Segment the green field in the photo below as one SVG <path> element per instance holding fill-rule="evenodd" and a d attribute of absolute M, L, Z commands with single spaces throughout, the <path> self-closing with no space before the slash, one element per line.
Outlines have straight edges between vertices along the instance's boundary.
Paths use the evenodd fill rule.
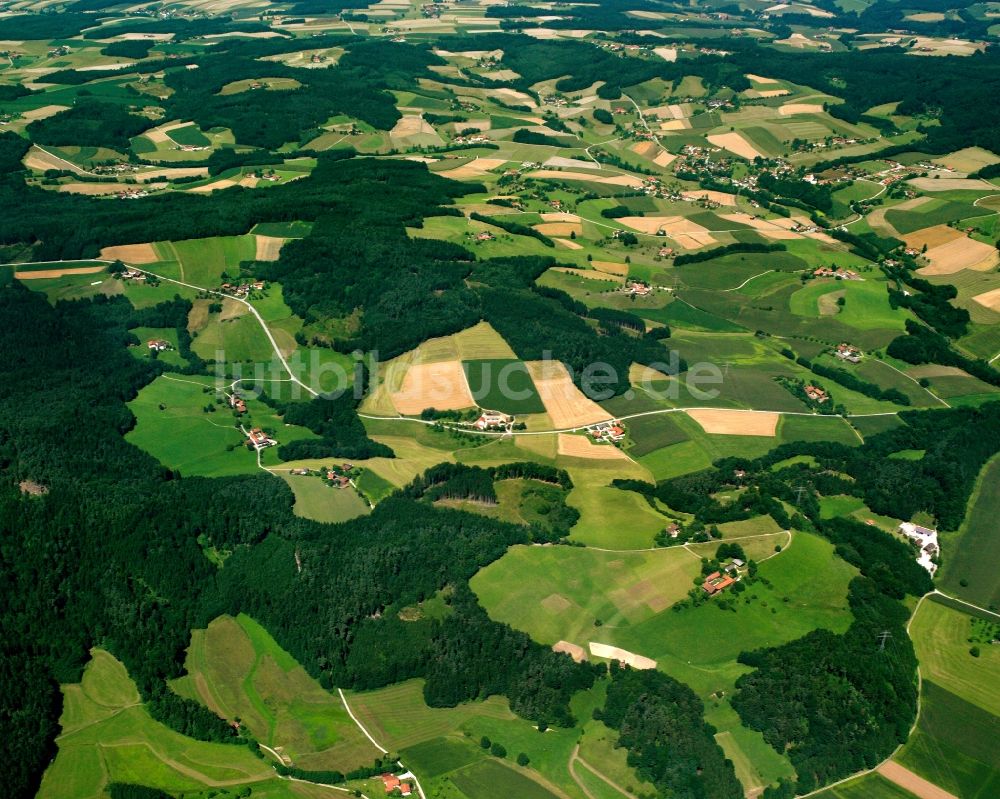
<path fill-rule="evenodd" d="M 522 361 L 511 359 L 463 361 L 463 368 L 473 397 L 480 407 L 510 414 L 521 414 L 544 413 L 545 408 L 538 394 L 527 368 Z"/>
<path fill-rule="evenodd" d="M 270 407 L 251 397 L 247 399 L 248 413 L 237 419 L 226 404 L 222 393 L 216 390 L 216 380 L 211 377 L 162 375 L 142 389 L 128 406 L 136 417 L 136 426 L 125 436 L 128 441 L 151 454 L 167 467 L 178 470 L 185 476 L 221 476 L 259 472 L 255 454 L 244 446 L 245 437 L 239 428 L 240 423 L 248 429 L 256 426 L 276 433 L 279 443 L 304 438 L 315 438 L 315 434 L 305 428 L 284 424 Z M 262 452 L 263 461 L 269 465 L 277 465 L 276 447 Z"/>
<path fill-rule="evenodd" d="M 888 222 L 902 234 L 910 233 L 920 229 L 976 215 L 980 211 L 969 203 L 942 199 L 935 199 L 909 210 L 887 210 L 885 217 Z"/>
<path fill-rule="evenodd" d="M 982 471 L 961 529 L 957 535 L 946 537 L 943 542 L 945 556 L 940 581 L 947 591 L 961 598 L 984 607 L 996 609 L 1000 604 L 1000 575 L 995 567 L 995 559 L 1000 553 L 1000 537 L 996 521 L 1000 516 L 1000 458 L 994 458 Z"/>
<path fill-rule="evenodd" d="M 180 694 L 203 704 L 225 718 L 239 718 L 257 739 L 290 758 L 296 766 L 310 770 L 336 769 L 345 772 L 371 762 L 379 754 L 351 720 L 338 697 L 325 690 L 251 618 L 242 615 L 236 618 L 224 616 L 213 621 L 206 630 L 194 630 L 185 663 L 186 675 L 173 681 L 171 687 Z"/>
<path fill-rule="evenodd" d="M 209 288 L 216 288 L 223 282 L 222 273 L 227 272 L 231 278 L 238 276 L 240 262 L 253 260 L 256 253 L 255 239 L 252 235 L 215 237 L 167 242 L 159 242 L 154 246 L 161 260 L 178 262 L 179 268 L 179 279 L 197 286 Z"/>
<path fill-rule="evenodd" d="M 192 124 L 177 128 L 171 129 L 167 135 L 175 142 L 181 145 L 188 146 L 207 147 L 211 145 L 210 139 L 203 134 L 196 125 Z"/>
<path fill-rule="evenodd" d="M 923 678 L 939 685 L 947 686 L 948 690 L 960 698 L 1000 718 L 1000 646 L 977 640 L 983 636 L 976 633 L 980 630 L 990 629 L 990 623 L 975 619 L 957 610 L 929 599 L 922 602 L 910 625 L 910 633 L 918 657 Z M 976 641 L 981 652 L 978 658 L 970 654 L 970 641 Z"/>
<path fill-rule="evenodd" d="M 471 586 L 492 618 L 527 632 L 541 643 L 552 644 L 562 639 L 586 647 L 587 642 L 603 631 L 625 627 L 650 619 L 684 597 L 699 569 L 698 558 L 680 546 L 645 552 L 603 552 L 587 548 L 549 548 L 517 546 L 473 577 Z"/>
<path fill-rule="evenodd" d="M 878 774 L 869 774 L 815 794 L 815 799 L 917 799 L 914 795 Z"/>
<path fill-rule="evenodd" d="M 720 613 L 713 602 L 678 612 L 663 612 L 641 622 L 617 629 L 602 628 L 596 638 L 656 659 L 660 668 L 686 683 L 704 697 L 717 690 L 731 690 L 733 681 L 746 669 L 735 662 L 740 652 L 787 642 L 821 627 L 835 631 L 847 629 L 851 617 L 846 605 L 847 585 L 856 573 L 855 569 L 833 555 L 833 548 L 828 542 L 810 534 L 796 533 L 793 543 L 776 556 L 760 564 L 760 572 L 772 585 L 754 584 L 735 605 L 736 612 Z"/>
<path fill-rule="evenodd" d="M 105 785 L 111 781 L 132 782 L 172 792 L 205 790 L 222 785 L 254 785 L 254 796 L 289 797 L 294 794 L 283 787 L 268 764 L 254 756 L 247 747 L 199 742 L 181 735 L 152 719 L 141 703 L 135 686 L 122 664 L 106 652 L 96 649 L 91 652 L 92 659 L 85 669 L 81 683 L 62 686 L 64 701 L 60 722 L 62 733 L 58 740 L 58 755 L 45 773 L 38 796 L 42 799 L 101 799 Z"/>
<path fill-rule="evenodd" d="M 179 470 L 182 475 L 216 476 L 253 473 L 257 468 L 255 456 L 243 446 L 245 438 L 235 426 L 235 420 L 227 406 L 215 406 L 214 381 L 210 378 L 186 377 L 182 380 L 164 374 L 142 389 L 129 406 L 137 421 L 135 428 L 125 436 L 129 442 L 145 450 L 170 468 Z M 206 413 L 205 408 L 210 405 L 218 409 L 213 413 Z"/>
<path fill-rule="evenodd" d="M 489 759 L 463 768 L 451 775 L 450 779 L 467 799 L 494 799 L 498 796 L 514 796 L 525 799 L 555 799 L 555 795 L 538 783 L 516 770 L 495 759 Z"/>
<path fill-rule="evenodd" d="M 925 678 L 921 692 L 921 711 L 917 729 L 895 759 L 903 765 L 944 789 L 964 799 L 986 799 L 1000 795 L 1000 751 L 995 744 L 1000 738 L 1000 718 L 962 699 L 950 691 Z"/>
<path fill-rule="evenodd" d="M 892 309 L 889 304 L 885 281 L 867 278 L 862 281 L 826 281 L 812 281 L 791 295 L 789 305 L 791 312 L 800 316 L 819 317 L 835 317 L 840 322 L 860 330 L 884 329 L 903 330 L 907 319 L 913 318 L 911 313 L 903 309 Z M 837 296 L 843 296 L 844 306 L 838 306 L 835 301 Z"/>
<path fill-rule="evenodd" d="M 641 457 L 661 448 L 669 446 L 688 440 L 688 436 L 671 417 L 677 414 L 659 414 L 637 417 L 626 422 L 629 439 L 635 442 L 629 449 L 629 454 L 634 457 Z"/>
<path fill-rule="evenodd" d="M 342 522 L 369 513 L 370 509 L 368 503 L 352 488 L 341 489 L 329 486 L 324 480 L 312 475 L 300 476 L 290 476 L 285 477 L 295 496 L 294 512 L 298 515 L 317 521 L 331 523 Z"/>

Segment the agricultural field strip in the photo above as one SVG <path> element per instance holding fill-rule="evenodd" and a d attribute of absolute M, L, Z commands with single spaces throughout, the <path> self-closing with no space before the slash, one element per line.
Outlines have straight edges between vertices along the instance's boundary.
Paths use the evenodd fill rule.
<path fill-rule="evenodd" d="M 504 431 L 482 431 L 464 427 L 444 426 L 453 429 L 472 434 L 499 437 L 512 436 L 527 436 L 577 432 L 586 428 L 586 426 L 545 430 L 521 431 L 512 434 Z M 690 411 L 718 411 L 720 408 L 697 406 L 690 407 L 667 408 L 620 416 L 608 416 L 608 420 L 615 419 L 623 421 L 640 417 L 671 413 L 682 413 Z M 381 416 L 363 413 L 358 413 L 359 417 L 371 420 L 412 422 L 432 426 L 442 424 L 441 420 L 425 420 L 412 417 L 396 416 Z M 732 412 L 753 414 L 761 413 L 818 418 L 826 418 L 821 415 L 802 411 L 767 411 L 752 409 L 731 409 L 725 409 Z M 899 412 L 893 411 L 848 414 L 846 418 L 857 418 L 895 416 Z"/>
<path fill-rule="evenodd" d="M 592 797 L 592 795 L 577 777 L 574 771 L 574 765 L 578 763 L 603 782 L 626 797 L 630 797 L 631 794 L 619 786 L 612 780 L 579 756 L 580 745 L 577 743 L 570 755 L 567 765 L 567 769 L 570 775 L 580 788 L 588 797 Z"/>
<path fill-rule="evenodd" d="M 803 799 L 820 794 L 844 783 L 869 774 L 877 773 L 882 766 L 892 761 L 905 745 L 905 742 L 898 745 L 894 751 L 884 760 L 872 768 L 858 772 L 806 794 L 799 795 L 798 799 Z M 911 624 L 922 604 L 931 596 L 938 595 L 976 610 L 994 616 L 1000 622 L 1000 615 L 994 612 L 956 598 L 936 589 L 922 596 L 916 604 L 907 623 L 906 630 L 909 636 Z M 907 736 L 907 741 L 911 738 L 916 730 L 920 719 L 922 698 L 922 685 L 923 679 L 918 662 L 917 673 L 918 690 L 917 699 L 917 709 L 913 723 Z"/>
<path fill-rule="evenodd" d="M 784 533 L 788 537 L 788 541 L 783 550 L 790 546 L 794 539 L 791 530 L 756 534 L 726 538 L 725 542 L 740 541 L 771 537 Z M 586 546 L 587 549 L 595 551 L 615 554 L 617 553 L 663 552 L 670 547 L 655 547 L 635 549 L 614 549 L 591 546 Z M 686 543 L 679 546 L 700 561 L 702 556 L 692 551 L 691 547 L 700 545 Z M 763 562 L 780 553 L 776 552 L 757 562 Z"/>
<path fill-rule="evenodd" d="M 337 690 L 345 709 L 350 717 L 355 723 L 360 730 L 372 744 L 384 754 L 389 753 L 369 732 L 355 715 L 346 699 L 342 689 L 338 687 Z M 427 799 L 426 795 L 417 777 L 411 773 L 415 787 L 416 787 L 421 799 Z M 401 768 L 405 768 L 401 761 L 397 761 L 397 765 Z"/>

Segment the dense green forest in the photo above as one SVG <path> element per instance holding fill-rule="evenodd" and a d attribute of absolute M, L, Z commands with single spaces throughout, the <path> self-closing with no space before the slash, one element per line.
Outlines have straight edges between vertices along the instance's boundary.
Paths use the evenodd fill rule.
<path fill-rule="evenodd" d="M 664 795 L 684 799 L 741 799 L 745 791 L 735 775 L 733 767 L 714 738 L 715 729 L 704 723 L 704 704 L 691 689 L 660 671 L 654 670 L 637 671 L 627 667 L 613 667 L 604 708 L 594 714 L 611 728 L 619 731 L 619 744 L 628 750 L 628 761 L 640 775 L 664 791 Z"/>

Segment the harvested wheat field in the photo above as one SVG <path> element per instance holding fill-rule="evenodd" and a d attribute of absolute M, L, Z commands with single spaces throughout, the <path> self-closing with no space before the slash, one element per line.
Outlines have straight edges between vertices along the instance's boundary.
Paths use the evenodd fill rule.
<path fill-rule="evenodd" d="M 80 174 L 86 172 L 81 167 L 73 163 L 60 158 L 36 146 L 32 146 L 23 159 L 23 163 L 27 168 L 43 172 L 51 169 L 72 171 Z"/>
<path fill-rule="evenodd" d="M 690 201 L 695 201 L 705 199 L 717 203 L 721 206 L 728 206 L 735 207 L 737 204 L 737 197 L 733 194 L 714 190 L 710 190 L 698 189 L 700 190 L 687 192 L 682 195 L 683 199 Z"/>
<path fill-rule="evenodd" d="M 746 78 L 755 83 L 768 85 L 773 84 L 777 84 L 780 82 L 776 79 L 767 77 L 763 77 L 755 74 L 747 73 Z"/>
<path fill-rule="evenodd" d="M 629 460 L 624 452 L 614 445 L 608 444 L 596 444 L 585 436 L 565 433 L 559 433 L 558 438 L 558 454 L 563 456 L 592 459 L 609 460 Z"/>
<path fill-rule="evenodd" d="M 776 89 L 774 90 L 757 91 L 757 94 L 763 98 L 768 98 L 785 96 L 792 93 L 786 89 Z"/>
<path fill-rule="evenodd" d="M 900 786 L 920 799 L 958 799 L 956 796 L 923 778 L 899 764 L 892 761 L 887 761 L 877 768 L 878 773 L 895 784 Z"/>
<path fill-rule="evenodd" d="M 966 269 L 977 271 L 989 271 L 1000 263 L 1000 254 L 994 246 L 968 238 L 964 237 L 930 249 L 923 255 L 931 264 L 916 271 L 922 275 L 947 275 Z"/>
<path fill-rule="evenodd" d="M 66 183 L 58 186 L 59 193 L 70 193 L 91 196 L 103 196 L 116 194 L 124 190 L 133 188 L 135 187 L 123 184 L 107 183 Z M 155 188 L 161 188 L 166 184 L 160 184 Z"/>
<path fill-rule="evenodd" d="M 583 246 L 574 241 L 569 239 L 558 238 L 554 238 L 553 241 L 558 245 L 570 250 L 581 250 Z"/>
<path fill-rule="evenodd" d="M 679 156 L 662 150 L 653 160 L 654 163 L 662 167 L 667 167 Z"/>
<path fill-rule="evenodd" d="M 61 112 L 69 109 L 69 107 L 61 105 L 48 105 L 22 112 L 22 118 L 31 121 L 47 118 Z"/>
<path fill-rule="evenodd" d="M 127 264 L 148 264 L 157 262 L 159 259 L 153 245 L 149 242 L 140 244 L 120 245 L 103 248 L 100 252 L 100 258 L 107 260 L 119 260 Z"/>
<path fill-rule="evenodd" d="M 656 668 L 656 661 L 647 657 L 642 656 L 617 647 L 595 642 L 589 642 L 590 653 L 594 656 L 618 661 L 627 664 L 633 668 L 641 670 L 648 670 Z"/>
<path fill-rule="evenodd" d="M 994 311 L 1000 312 L 1000 288 L 976 295 L 972 298 L 974 301 L 987 308 Z"/>
<path fill-rule="evenodd" d="M 184 177 L 207 177 L 208 173 L 207 167 L 168 167 L 166 168 L 154 169 L 150 171 L 142 171 L 140 174 L 143 179 L 159 178 L 168 179 L 174 179 Z"/>
<path fill-rule="evenodd" d="M 749 141 L 740 134 L 736 132 L 729 132 L 721 134 L 714 134 L 707 136 L 708 141 L 718 147 L 723 148 L 741 157 L 751 160 L 759 156 L 764 157 L 765 154 L 756 149 Z M 768 94 L 763 92 L 760 94 Z"/>
<path fill-rule="evenodd" d="M 472 407 L 476 404 L 470 392 L 461 361 L 453 360 L 435 363 L 412 365 L 407 371 L 400 391 L 391 395 L 391 400 L 397 411 L 403 415 L 418 415 L 427 408 L 434 408 L 438 410 L 457 410 Z"/>
<path fill-rule="evenodd" d="M 597 271 L 623 278 L 628 275 L 629 268 L 628 264 L 603 261 L 592 261 L 591 266 Z"/>
<path fill-rule="evenodd" d="M 1000 162 L 1000 156 L 982 148 L 974 147 L 968 147 L 944 156 L 936 157 L 931 160 L 961 172 L 973 172 L 985 166 Z"/>
<path fill-rule="evenodd" d="M 661 229 L 680 246 L 686 249 L 696 249 L 700 247 L 716 243 L 716 240 L 706 228 L 688 219 L 678 216 L 667 217 L 622 217 L 618 221 L 623 224 L 648 235 L 654 235 Z"/>
<path fill-rule="evenodd" d="M 276 261 L 280 256 L 280 251 L 282 247 L 287 240 L 283 238 L 259 235 L 255 235 L 256 245 L 255 259 L 261 261 Z"/>
<path fill-rule="evenodd" d="M 468 163 L 452 169 L 439 172 L 440 176 L 456 180 L 477 178 L 490 171 L 504 164 L 506 160 L 497 158 L 476 158 Z"/>
<path fill-rule="evenodd" d="M 409 143 L 418 137 L 423 138 L 441 140 L 432 126 L 420 115 L 413 115 L 400 118 L 390 132 L 390 138 L 395 142 Z"/>
<path fill-rule="evenodd" d="M 677 49 L 669 47 L 660 47 L 654 48 L 654 52 L 666 61 L 673 62 L 677 60 Z"/>
<path fill-rule="evenodd" d="M 920 250 L 926 245 L 929 250 L 958 239 L 964 238 L 964 234 L 946 225 L 942 224 L 926 228 L 906 235 L 902 237 L 907 247 Z"/>
<path fill-rule="evenodd" d="M 691 125 L 689 121 L 685 119 L 677 120 L 672 119 L 658 123 L 661 131 L 673 131 L 690 129 Z"/>
<path fill-rule="evenodd" d="M 95 274 L 106 270 L 105 265 L 95 265 L 97 266 L 83 267 L 57 268 L 53 269 L 15 272 L 15 276 L 21 280 L 30 280 L 37 279 L 56 278 L 71 275 L 78 275 Z"/>
<path fill-rule="evenodd" d="M 542 163 L 543 168 L 562 168 L 599 170 L 603 168 L 601 165 L 597 164 L 592 161 L 558 156 L 553 156 Z"/>
<path fill-rule="evenodd" d="M 539 215 L 543 222 L 582 222 L 581 218 L 577 214 L 566 212 L 544 212 Z"/>
<path fill-rule="evenodd" d="M 630 385 L 640 388 L 652 388 L 652 384 L 675 379 L 663 372 L 645 365 L 634 363 L 630 365 L 629 380 Z"/>
<path fill-rule="evenodd" d="M 945 177 L 936 179 L 931 177 L 921 177 L 906 181 L 911 185 L 922 191 L 931 192 L 961 190 L 969 190 L 978 191 L 995 189 L 996 187 L 984 180 L 967 178 L 949 178 Z"/>
<path fill-rule="evenodd" d="M 668 119 L 681 120 L 691 115 L 685 109 L 683 105 L 677 104 L 670 104 L 661 106 L 654 107 L 645 112 L 647 117 L 652 117 L 658 119 Z"/>
<path fill-rule="evenodd" d="M 509 345 L 488 322 L 482 321 L 475 325 L 451 336 L 460 359 L 467 360 L 516 358 L 515 354 Z"/>
<path fill-rule="evenodd" d="M 562 237 L 574 235 L 579 236 L 584 232 L 580 223 L 566 222 L 544 222 L 533 226 L 533 229 L 544 235 L 551 236 L 560 236 Z"/>
<path fill-rule="evenodd" d="M 587 660 L 587 654 L 585 649 L 580 646 L 564 640 L 561 640 L 552 646 L 553 652 L 569 654 L 574 661 L 578 663 L 583 662 Z"/>
<path fill-rule="evenodd" d="M 801 235 L 778 225 L 771 221 L 758 218 L 742 213 L 734 213 L 730 214 L 719 214 L 720 218 L 734 222 L 748 225 L 758 232 L 767 237 L 776 240 L 799 239 Z"/>
<path fill-rule="evenodd" d="M 493 89 L 493 93 L 508 104 L 521 105 L 533 108 L 537 108 L 537 104 L 534 99 L 528 94 L 507 88 Z"/>
<path fill-rule="evenodd" d="M 560 361 L 527 361 L 526 366 L 554 427 L 558 429 L 576 428 L 611 419 L 610 415 L 594 402 L 586 397 L 573 382 L 567 369 Z"/>
<path fill-rule="evenodd" d="M 204 185 L 195 187 L 188 190 L 191 193 L 210 193 L 214 191 L 233 187 L 237 185 L 237 181 L 230 179 L 221 179 Z"/>
<path fill-rule="evenodd" d="M 824 110 L 822 104 L 804 103 L 787 103 L 779 108 L 779 115 L 785 116 L 799 114 L 813 114 L 820 113 Z"/>
<path fill-rule="evenodd" d="M 652 158 L 659 150 L 659 146 L 656 142 L 650 141 L 641 141 L 632 145 L 630 149 L 637 154 L 646 158 Z"/>
<path fill-rule="evenodd" d="M 638 178 L 629 175 L 605 176 L 566 171 L 548 170 L 541 169 L 528 173 L 527 177 L 539 179 L 577 181 L 586 181 L 610 185 L 626 186 L 632 188 L 642 188 L 642 181 Z"/>
<path fill-rule="evenodd" d="M 764 411 L 719 409 L 699 409 L 686 411 L 707 433 L 714 434 L 775 437 L 779 413 Z"/>
<path fill-rule="evenodd" d="M 586 279 L 605 282 L 613 282 L 623 284 L 625 280 L 624 276 L 610 274 L 593 269 L 583 269 L 571 267 L 552 267 L 551 271 L 574 275 L 581 278 Z"/>

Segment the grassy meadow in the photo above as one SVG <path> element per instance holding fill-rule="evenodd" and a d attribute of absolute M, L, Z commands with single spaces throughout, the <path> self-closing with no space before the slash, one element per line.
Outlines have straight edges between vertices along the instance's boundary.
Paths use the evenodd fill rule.
<path fill-rule="evenodd" d="M 339 770 L 345 772 L 371 763 L 379 753 L 353 723 L 337 694 L 324 690 L 254 619 L 241 615 L 235 618 L 227 616 L 216 618 L 206 629 L 193 631 L 185 662 L 186 675 L 171 682 L 173 690 L 208 707 L 225 718 L 239 718 L 257 739 L 281 754 L 297 767 L 309 770 Z"/>

